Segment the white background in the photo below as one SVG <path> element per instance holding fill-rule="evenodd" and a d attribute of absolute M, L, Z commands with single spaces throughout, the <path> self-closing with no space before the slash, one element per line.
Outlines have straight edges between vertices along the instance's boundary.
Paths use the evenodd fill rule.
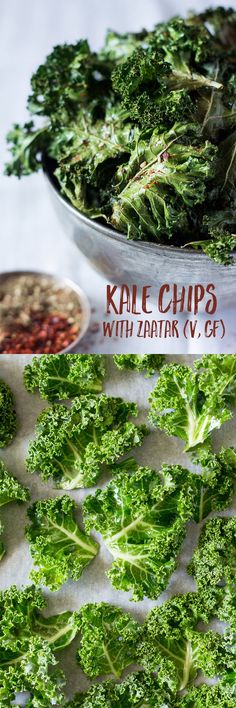
<path fill-rule="evenodd" d="M 72 42 L 81 37 L 87 37 L 94 48 L 101 46 L 107 26 L 122 31 L 129 30 L 138 30 L 144 26 L 151 27 L 157 22 L 179 12 L 185 14 L 195 3 L 187 0 L 177 3 L 171 0 L 88 0 L 0 0 L 0 75 L 1 97 L 0 126 L 0 159 L 1 167 L 6 160 L 5 136 L 13 122 L 23 122 L 28 118 L 25 107 L 30 88 L 30 77 L 55 44 L 65 42 Z M 105 298 L 105 282 L 89 268 L 75 246 L 66 240 L 52 208 L 42 173 L 21 179 L 3 177 L 1 168 L 0 186 L 1 231 L 0 236 L 0 271 L 5 270 L 35 268 L 63 274 L 70 277 L 85 286 L 92 303 L 96 308 L 95 319 L 103 318 Z M 118 351 L 117 341 L 104 340 L 99 334 L 90 338 L 88 344 L 91 350 Z M 169 345 L 164 342 L 164 347 L 169 346 L 171 351 L 186 351 L 186 343 L 179 348 L 180 344 L 169 339 Z M 207 2 L 196 0 L 195 4 L 199 11 L 210 4 L 217 6 L 218 2 Z M 142 343 L 145 351 L 150 348 L 155 350 L 159 343 Z M 133 350 L 141 346 L 142 340 L 138 340 L 138 345 L 134 343 Z M 226 7 L 231 3 L 221 0 L 220 4 Z M 228 317 L 231 329 L 231 320 L 229 312 Z M 229 342 L 228 346 L 234 347 L 233 342 Z M 196 346 L 190 350 L 197 352 Z"/>

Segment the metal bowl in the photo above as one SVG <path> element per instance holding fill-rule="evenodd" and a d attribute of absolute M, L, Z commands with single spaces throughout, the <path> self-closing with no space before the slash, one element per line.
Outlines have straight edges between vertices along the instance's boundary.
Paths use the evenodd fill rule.
<path fill-rule="evenodd" d="M 17 271 L 8 271 L 0 274 L 0 286 L 5 283 L 7 279 L 18 276 L 30 276 L 37 277 L 40 279 L 45 278 L 50 281 L 55 285 L 63 289 L 68 288 L 76 295 L 81 312 L 81 328 L 79 334 L 73 342 L 69 346 L 57 353 L 68 353 L 76 350 L 78 344 L 84 336 L 88 329 L 91 316 L 91 308 L 86 294 L 78 285 L 68 278 L 62 278 L 59 276 L 50 274 L 50 273 L 39 271 L 34 271 L 21 270 Z"/>
<path fill-rule="evenodd" d="M 236 252 L 233 256 L 234 264 L 229 266 L 218 265 L 204 254 L 189 248 L 184 249 L 163 245 L 159 245 L 138 241 L 127 240 L 126 236 L 93 220 L 88 218 L 71 205 L 67 199 L 62 196 L 58 184 L 53 175 L 50 165 L 45 162 L 44 171 L 56 212 L 68 236 L 73 239 L 78 247 L 93 267 L 109 282 L 120 284 L 124 283 L 131 284 L 155 286 L 156 290 L 163 283 L 175 283 L 180 287 L 198 283 L 204 286 L 210 283 L 215 285 L 220 305 L 224 307 L 232 304 L 232 300 L 236 295 Z"/>

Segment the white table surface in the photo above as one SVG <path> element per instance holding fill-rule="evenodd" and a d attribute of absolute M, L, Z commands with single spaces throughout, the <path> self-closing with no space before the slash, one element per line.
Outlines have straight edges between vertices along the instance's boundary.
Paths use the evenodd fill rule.
<path fill-rule="evenodd" d="M 1 101 L 0 124 L 0 165 L 6 161 L 5 136 L 13 122 L 23 122 L 27 119 L 26 102 L 29 93 L 30 77 L 55 44 L 67 41 L 72 42 L 81 37 L 87 37 L 95 49 L 101 45 L 107 26 L 121 31 L 138 30 L 145 25 L 151 28 L 153 24 L 180 11 L 180 5 L 173 0 L 88 0 L 22 0 L 0 0 L 0 59 Z M 0 271 L 16 269 L 35 269 L 56 272 L 76 280 L 86 290 L 94 310 L 92 330 L 96 330 L 96 322 L 103 320 L 105 305 L 105 281 L 93 271 L 74 245 L 66 239 L 52 207 L 42 173 L 21 179 L 4 177 L 1 169 L 0 180 L 1 229 L 0 254 Z M 131 340 L 104 339 L 101 330 L 89 333 L 82 347 L 94 351 L 112 352 L 117 351 L 162 351 L 196 353 L 204 348 L 202 342 L 191 343 L 181 340 L 151 341 L 136 339 Z M 236 335 L 233 327 L 234 309 L 223 313 L 228 332 L 227 338 L 219 344 L 218 340 L 208 342 L 208 351 L 234 351 Z M 193 1 L 182 0 L 180 12 L 184 13 L 194 5 Z M 198 0 L 196 4 L 199 10 L 207 6 L 208 2 Z M 227 6 L 229 2 L 224 0 L 220 3 Z M 210 4 L 217 5 L 217 1 Z"/>
<path fill-rule="evenodd" d="M 87 566 L 78 582 L 69 581 L 55 594 L 45 589 L 45 595 L 48 600 L 48 613 L 52 614 L 69 610 L 77 610 L 83 603 L 104 601 L 121 606 L 124 610 L 132 612 L 134 616 L 143 619 L 148 611 L 157 604 L 172 596 L 195 588 L 194 582 L 185 570 L 197 543 L 200 527 L 190 522 L 187 528 L 186 538 L 178 559 L 178 568 L 172 576 L 167 589 L 156 602 L 146 599 L 137 603 L 129 602 L 133 593 L 114 590 L 104 572 L 111 566 L 111 556 L 101 538 L 95 534 L 92 534 L 99 539 L 100 549 L 98 556 Z M 9 470 L 23 483 L 29 487 L 32 501 L 52 496 L 63 495 L 64 491 L 55 490 L 52 483 L 44 483 L 38 474 L 27 474 L 25 467 L 25 461 L 29 440 L 33 437 L 36 418 L 47 404 L 37 394 L 33 395 L 26 392 L 23 385 L 22 377 L 24 365 L 30 361 L 30 356 L 11 356 L 1 355 L 0 360 L 0 377 L 8 382 L 14 392 L 19 423 L 18 433 L 11 446 L 1 451 L 1 458 L 5 460 Z M 32 565 L 28 542 L 24 539 L 24 528 L 27 522 L 26 505 L 10 504 L 1 510 L 1 519 L 5 528 L 2 538 L 7 551 L 0 565 L 0 590 L 4 590 L 12 584 L 22 586 L 30 582 L 29 575 Z M 106 357 L 107 372 L 104 389 L 108 395 L 121 396 L 138 404 L 140 412 L 138 422 L 145 422 L 148 406 L 148 396 L 155 384 L 156 376 L 149 379 L 132 372 L 120 372 L 114 364 L 111 357 Z M 183 451 L 183 443 L 176 438 L 169 437 L 156 428 L 146 439 L 142 447 L 134 450 L 134 456 L 140 464 L 159 470 L 162 464 L 179 464 L 196 471 L 189 458 Z M 88 682 L 76 664 L 75 659 L 76 642 L 61 653 L 60 663 L 64 668 L 68 682 L 68 695 L 86 688 Z M 212 436 L 217 452 L 222 445 L 229 446 L 236 445 L 235 428 L 235 420 L 231 420 Z M 88 490 L 76 490 L 69 493 L 79 506 L 87 494 L 93 492 L 95 488 Z M 193 357 L 181 357 L 181 362 L 191 365 Z M 232 515 L 236 508 L 234 500 L 231 510 L 223 513 Z M 106 482 L 104 478 L 99 480 L 98 487 L 104 486 Z"/>

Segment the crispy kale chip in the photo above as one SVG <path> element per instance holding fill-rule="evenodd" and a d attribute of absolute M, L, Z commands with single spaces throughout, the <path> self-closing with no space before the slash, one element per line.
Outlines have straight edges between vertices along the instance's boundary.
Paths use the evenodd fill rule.
<path fill-rule="evenodd" d="M 98 604 L 88 604 L 83 606 L 80 611 L 80 617 L 81 643 L 78 652 L 78 661 L 84 671 L 91 679 L 102 675 L 111 674 L 117 679 L 119 679 L 127 666 L 135 663 L 137 648 L 137 644 L 140 632 L 140 625 L 134 620 L 130 614 L 124 612 L 118 607 L 113 606 L 103 602 Z"/>
<path fill-rule="evenodd" d="M 13 395 L 9 386 L 2 380 L 0 380 L 0 448 L 8 446 L 12 441 L 15 435 L 16 431 L 17 423 L 16 414 L 14 406 L 14 402 Z"/>
<path fill-rule="evenodd" d="M 4 592 L 0 592 L 0 643 L 1 647 L 0 666 L 0 690 L 1 706 L 10 706 L 15 694 L 26 691 L 31 692 L 33 697 L 29 705 L 35 708 L 63 703 L 63 695 L 60 687 L 64 682 L 63 673 L 53 668 L 56 663 L 54 652 L 69 645 L 78 632 L 79 621 L 77 613 L 68 612 L 47 618 L 41 613 L 46 604 L 41 591 L 29 586 L 22 590 L 13 586 Z"/>
<path fill-rule="evenodd" d="M 119 398 L 106 397 L 106 395 L 75 397 L 70 409 L 62 405 L 55 405 L 47 409 L 39 416 L 36 428 L 36 439 L 30 443 L 27 461 L 27 467 L 30 472 L 39 471 L 45 481 L 52 477 L 59 488 L 70 489 L 93 486 L 101 473 L 103 465 L 114 463 L 122 456 L 136 446 L 141 445 L 148 428 L 144 426 L 138 426 L 128 421 L 129 417 L 137 415 L 137 406 L 133 403 L 126 402 Z"/>
<path fill-rule="evenodd" d="M 124 369 L 140 371 L 142 372 L 145 371 L 147 377 L 154 375 L 160 369 L 163 364 L 165 360 L 165 355 L 140 354 L 142 355 L 134 354 L 121 354 L 119 355 L 114 355 L 113 359 L 117 367 L 122 370 Z"/>
<path fill-rule="evenodd" d="M 98 544 L 90 537 L 86 536 L 77 523 L 74 514 L 76 506 L 69 496 L 64 496 L 36 502 L 29 508 L 28 515 L 31 523 L 26 530 L 26 536 L 30 544 L 31 553 L 35 564 L 39 569 L 31 571 L 31 578 L 36 585 L 44 585 L 55 591 L 69 579 L 78 580 L 87 564 L 94 558 L 98 550 Z"/>
<path fill-rule="evenodd" d="M 217 263 L 228 265 L 232 262 L 235 245 L 236 218 L 235 178 L 236 83 L 235 78 L 236 10 L 217 7 L 184 19 L 178 16 L 158 24 L 150 31 L 119 33 L 109 29 L 100 52 L 92 52 L 86 39 L 55 47 L 33 75 L 31 82 L 31 94 L 28 100 L 29 120 L 25 125 L 14 124 L 7 137 L 11 158 L 6 167 L 6 174 L 21 176 L 36 171 L 43 165 L 55 179 L 61 192 L 74 207 L 92 219 L 99 219 L 131 238 L 166 243 L 181 247 L 189 244 L 191 235 L 191 246 L 204 252 Z M 184 140 L 181 136 L 169 145 L 168 140 L 159 154 L 151 151 L 157 135 L 164 136 L 175 129 L 176 124 L 189 136 Z M 206 217 L 221 212 L 221 228 L 208 231 Z M 43 126 L 41 116 L 47 117 Z M 189 132 L 185 126 L 192 126 Z"/>
<path fill-rule="evenodd" d="M 34 357 L 31 363 L 25 366 L 24 373 L 24 380 L 25 386 L 28 391 L 33 393 L 39 389 L 40 398 L 52 401 L 72 398 L 81 394 L 92 393 L 100 393 L 102 390 L 103 378 L 105 374 L 105 369 L 102 355 L 73 354 L 47 355 Z"/>
<path fill-rule="evenodd" d="M 18 503 L 26 502 L 29 498 L 29 491 L 19 483 L 17 479 L 8 472 L 3 461 L 0 459 L 0 507 L 4 506 L 14 501 Z M 0 542 L 0 559 L 2 558 L 5 552 L 4 546 Z M 3 529 L 1 522 L 0 521 L 0 533 Z"/>
<path fill-rule="evenodd" d="M 200 538 L 198 547 L 189 565 L 188 569 L 189 573 L 193 575 L 196 581 L 199 596 L 202 596 L 205 607 L 209 606 L 216 615 L 228 624 L 233 633 L 236 631 L 235 557 L 236 551 L 236 518 L 226 518 L 213 518 L 208 521 L 202 531 Z"/>
<path fill-rule="evenodd" d="M 94 685 L 90 688 L 86 694 L 77 694 L 73 700 L 67 704 L 67 708 L 79 708 L 80 705 L 84 708 L 131 708 L 134 706 L 137 708 L 169 708 L 173 705 L 171 693 L 167 684 L 162 683 L 154 676 L 148 672 L 138 671 L 140 672 L 129 675 L 125 680 L 118 684 L 114 684 L 114 682 L 108 681 Z"/>
<path fill-rule="evenodd" d="M 156 385 L 150 396 L 150 418 L 151 422 L 169 435 L 174 435 L 185 441 L 185 451 L 193 451 L 200 448 L 205 441 L 209 442 L 210 435 L 213 430 L 220 428 L 222 424 L 231 418 L 232 414 L 229 406 L 235 405 L 236 399 L 236 355 L 206 355 L 194 362 L 194 370 L 184 365 L 172 363 L 163 367 Z"/>
<path fill-rule="evenodd" d="M 94 496 L 88 496 L 84 502 L 85 527 L 88 532 L 93 528 L 101 534 L 105 543 L 114 559 L 113 564 L 107 574 L 116 589 L 133 591 L 133 600 L 142 600 L 145 596 L 155 600 L 166 586 L 170 577 L 176 566 L 178 553 L 185 535 L 186 522 L 192 517 L 194 508 L 196 489 L 195 476 L 178 466 L 164 466 L 160 473 L 148 468 L 140 468 L 135 461 L 131 459 L 112 469 L 114 477 L 104 490 L 98 490 Z"/>
<path fill-rule="evenodd" d="M 185 245 L 190 245 L 197 250 L 201 248 L 203 252 L 211 258 L 217 263 L 225 265 L 232 265 L 234 262 L 233 253 L 236 249 L 236 234 L 233 234 L 228 231 L 224 230 L 224 231 L 220 228 L 214 228 L 210 230 L 209 235 L 212 238 L 207 238 L 204 240 L 192 242 Z"/>
<path fill-rule="evenodd" d="M 33 172 L 37 172 L 40 168 L 41 170 L 42 162 L 41 156 L 43 151 L 49 149 L 50 139 L 50 133 L 47 127 L 36 129 L 32 120 L 24 125 L 14 124 L 7 135 L 7 142 L 11 147 L 12 160 L 6 166 L 5 173 L 9 176 L 14 175 L 18 177 L 30 175 Z"/>
<path fill-rule="evenodd" d="M 172 238 L 177 230 L 189 233 L 190 223 L 188 213 L 188 208 L 202 203 L 205 198 L 207 187 L 207 181 L 214 176 L 216 148 L 207 141 L 199 144 L 196 133 L 196 126 L 192 124 L 184 125 L 177 123 L 168 131 L 155 129 L 145 143 L 141 141 L 141 149 L 136 145 L 124 174 L 122 187 L 113 205 L 112 223 L 115 228 L 128 234 L 129 238 L 139 238 L 157 240 Z"/>
<path fill-rule="evenodd" d="M 72 118 L 76 119 L 79 106 L 88 104 L 90 100 L 102 101 L 102 94 L 110 90 L 110 77 L 111 71 L 109 62 L 101 59 L 91 51 L 86 40 L 81 40 L 74 44 L 56 46 L 33 76 L 31 80 L 32 93 L 28 101 L 28 106 L 31 113 L 49 117 L 53 125 L 67 125 Z"/>
<path fill-rule="evenodd" d="M 199 631 L 196 626 L 200 619 L 204 619 L 204 606 L 199 599 L 197 593 L 189 593 L 172 598 L 159 607 L 154 608 L 149 614 L 144 624 L 142 640 L 139 647 L 140 663 L 149 670 L 154 671 L 160 670 L 173 689 L 184 690 L 197 676 L 201 670 L 206 677 L 213 678 L 219 676 L 224 677 L 230 669 L 235 670 L 235 661 L 233 641 L 228 637 L 212 630 L 204 631 Z"/>

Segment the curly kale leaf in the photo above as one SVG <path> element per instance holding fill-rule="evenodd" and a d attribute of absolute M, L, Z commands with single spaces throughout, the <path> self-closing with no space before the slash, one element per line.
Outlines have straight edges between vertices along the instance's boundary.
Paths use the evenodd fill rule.
<path fill-rule="evenodd" d="M 182 127 L 177 124 L 169 132 L 161 134 L 157 129 L 146 142 L 142 141 L 140 154 L 136 147 L 127 167 L 127 174 L 124 173 L 124 185 L 113 205 L 112 223 L 118 230 L 126 232 L 132 238 L 151 237 L 158 240 L 163 236 L 171 238 L 177 229 L 187 233 L 189 229 L 188 214 L 186 208 L 204 202 L 207 186 L 207 180 L 215 174 L 215 160 L 216 148 L 208 142 L 196 143 L 196 132 L 191 125 Z"/>
<path fill-rule="evenodd" d="M 220 428 L 222 424 L 232 417 L 231 411 L 227 405 L 235 405 L 236 385 L 236 355 L 206 355 L 201 359 L 194 362 L 194 370 L 187 366 L 176 364 L 165 365 L 162 369 L 156 385 L 150 396 L 150 418 L 151 422 L 169 435 L 174 435 L 185 441 L 185 450 L 190 451 L 208 441 L 212 431 Z"/>
<path fill-rule="evenodd" d="M 138 129 L 133 127 L 131 123 L 125 120 L 126 114 L 116 107 L 109 106 L 106 111 L 103 120 L 94 120 L 88 111 L 81 112 L 79 119 L 76 123 L 70 125 L 66 133 L 68 141 L 55 139 L 51 147 L 50 154 L 60 162 L 55 172 L 62 190 L 76 208 L 85 212 L 88 208 L 90 216 L 94 217 L 110 213 L 110 196 L 115 173 L 119 165 L 124 163 L 128 160 L 139 133 Z"/>
<path fill-rule="evenodd" d="M 205 606 L 210 605 L 219 618 L 228 623 L 234 633 L 236 629 L 235 575 L 236 539 L 236 517 L 232 518 L 215 518 L 208 521 L 201 534 L 198 547 L 195 552 L 188 569 L 189 573 L 193 575 L 196 580 L 199 596 L 202 596 Z"/>
<path fill-rule="evenodd" d="M 1 459 L 0 462 L 0 507 L 16 500 L 18 503 L 25 502 L 29 499 L 29 491 L 12 475 L 8 472 L 4 463 Z"/>
<path fill-rule="evenodd" d="M 32 524 L 26 528 L 26 536 L 30 544 L 31 553 L 35 564 L 39 569 L 31 571 L 31 578 L 36 585 L 44 585 L 55 591 L 69 579 L 78 580 L 87 564 L 94 558 L 98 550 L 98 544 L 89 537 L 85 535 L 78 525 L 74 517 L 75 503 L 67 496 L 35 502 L 27 512 Z"/>
<path fill-rule="evenodd" d="M 195 521 L 200 522 L 207 517 L 210 512 L 227 509 L 231 504 L 235 488 L 236 460 L 236 451 L 232 448 L 222 448 L 218 455 L 213 454 L 206 449 L 201 452 L 200 460 L 202 467 L 201 474 L 196 475 L 196 480 L 195 513 L 194 515 Z"/>
<path fill-rule="evenodd" d="M 30 639 L 24 655 L 12 662 L 8 660 L 6 651 L 6 662 L 4 667 L 4 658 L 5 652 L 1 647 L 0 670 L 0 694 L 1 708 L 8 708 L 11 706 L 16 694 L 26 692 L 31 694 L 31 698 L 24 705 L 28 708 L 47 708 L 64 704 L 64 694 L 62 690 L 65 682 L 63 672 L 55 668 L 57 662 L 49 645 L 40 638 L 35 637 Z"/>
<path fill-rule="evenodd" d="M 108 30 L 106 35 L 104 44 L 102 49 L 99 53 L 99 57 L 108 61 L 116 63 L 123 62 L 127 57 L 131 55 L 136 48 L 146 42 L 146 39 L 148 35 L 147 31 L 144 30 L 138 33 L 126 32 L 128 33 L 121 34 L 112 30 Z"/>
<path fill-rule="evenodd" d="M 143 130 L 150 129 L 154 126 L 161 125 L 167 127 L 173 125 L 173 121 L 186 119 L 193 115 L 195 110 L 193 102 L 186 91 L 169 91 L 169 68 L 160 53 L 151 47 L 144 48 L 140 46 L 124 61 L 116 67 L 112 75 L 112 83 L 114 91 L 120 96 L 121 104 L 131 120 L 136 122 Z"/>
<path fill-rule="evenodd" d="M 114 355 L 113 359 L 117 367 L 122 370 L 124 369 L 131 370 L 142 371 L 140 372 L 146 371 L 146 376 L 148 377 L 154 375 L 160 369 L 166 359 L 164 355 L 141 354 L 143 355 L 131 354 L 122 354 L 120 355 Z"/>
<path fill-rule="evenodd" d="M 197 64 L 206 60 L 211 53 L 215 51 L 215 44 L 203 24 L 200 29 L 190 25 L 180 18 L 176 18 L 166 23 L 158 25 L 154 33 L 148 37 L 143 47 L 142 44 L 134 50 L 129 57 L 116 67 L 112 75 L 112 83 L 114 91 L 119 95 L 123 106 L 128 111 L 130 118 L 135 120 L 145 129 L 160 124 L 171 125 L 177 119 L 184 120 L 194 113 L 194 103 L 187 92 L 194 91 L 205 87 L 220 90 L 223 85 L 206 74 L 200 73 Z"/>
<path fill-rule="evenodd" d="M 8 472 L 3 461 L 0 460 L 0 507 L 12 502 L 16 501 L 18 503 L 26 502 L 29 498 L 29 491 L 19 483 L 17 479 Z M 0 561 L 3 556 L 5 552 L 4 546 L 0 542 Z M 0 521 L 0 533 L 3 531 L 3 527 Z"/>
<path fill-rule="evenodd" d="M 140 661 L 145 668 L 152 671 L 160 670 L 173 689 L 184 690 L 197 676 L 201 670 L 206 677 L 213 678 L 225 675 L 230 668 L 234 671 L 235 657 L 231 640 L 225 636 L 211 630 L 204 632 L 198 631 L 195 627 L 204 612 L 204 608 L 193 593 L 172 598 L 159 607 L 154 608 L 147 617 L 143 630 L 143 638 L 139 647 Z"/>
<path fill-rule="evenodd" d="M 106 603 L 101 603 L 97 604 L 88 604 L 82 607 L 80 611 L 80 619 L 81 641 L 77 656 L 79 663 L 86 674 L 91 678 L 108 674 L 113 674 L 117 680 L 120 678 L 126 667 L 135 662 L 137 649 L 137 643 L 140 631 L 140 625 L 134 620 L 130 614 L 124 612 L 118 607 L 113 606 Z"/>
<path fill-rule="evenodd" d="M 138 671 L 140 672 L 129 675 L 125 680 L 118 684 L 114 684 L 114 682 L 108 681 L 94 685 L 90 688 L 86 694 L 77 694 L 73 700 L 67 704 L 67 708 L 79 708 L 80 705 L 84 708 L 131 708 L 134 706 L 137 708 L 153 708 L 168 708 L 173 705 L 171 693 L 167 685 L 162 685 L 157 678 L 148 672 Z"/>
<path fill-rule="evenodd" d="M 221 42 L 223 46 L 236 48 L 236 14 L 234 8 L 226 8 L 222 6 L 219 6 L 214 8 L 207 8 L 202 14 L 191 17 L 192 21 L 203 22 L 209 26 L 217 40 Z"/>
<path fill-rule="evenodd" d="M 162 52 L 164 60 L 169 66 L 169 86 L 176 89 L 185 88 L 191 91 L 207 87 L 219 90 L 223 87 L 220 82 L 212 80 L 206 73 L 202 74 L 201 67 L 206 71 L 206 62 L 217 54 L 217 47 L 214 39 L 203 24 L 197 27 L 177 16 L 165 23 L 157 25 L 155 34 L 151 44 L 158 52 Z"/>
<path fill-rule="evenodd" d="M 31 121 L 22 126 L 18 124 L 14 124 L 7 136 L 7 141 L 10 146 L 11 161 L 5 165 L 5 174 L 9 176 L 14 175 L 18 177 L 30 175 L 32 172 L 36 172 L 42 167 L 42 152 L 47 149 L 50 143 L 50 129 L 47 125 L 42 128 L 36 129 L 33 122 Z"/>
<path fill-rule="evenodd" d="M 30 705 L 35 708 L 60 704 L 64 701 L 60 686 L 64 681 L 63 673 L 56 671 L 51 671 L 51 666 L 57 664 L 53 652 L 69 645 L 78 632 L 79 622 L 77 613 L 67 612 L 47 618 L 41 613 L 46 604 L 41 591 L 29 586 L 22 590 L 13 586 L 4 592 L 0 592 L 0 692 L 1 706 L 9 706 L 16 693 L 28 691 L 32 694 Z"/>
<path fill-rule="evenodd" d="M 40 357 L 34 357 L 31 363 L 25 366 L 24 373 L 24 383 L 27 390 L 33 393 L 38 389 L 41 398 L 51 401 L 72 398 L 80 394 L 91 393 L 100 393 L 102 390 L 103 378 L 106 373 L 102 355 L 72 354 L 50 355 L 45 354 Z"/>
<path fill-rule="evenodd" d="M 46 602 L 41 591 L 33 586 L 28 586 L 21 590 L 15 586 L 12 586 L 4 592 L 0 592 L 0 636 L 1 650 L 3 651 L 1 668 L 4 663 L 4 658 L 9 657 L 9 662 L 18 656 L 19 663 L 23 653 L 27 651 L 28 645 L 33 637 L 39 637 L 50 645 L 53 650 L 58 650 L 63 648 L 70 644 L 78 632 L 79 623 L 78 614 L 75 612 L 66 612 L 53 616 L 45 617 L 41 612 L 46 606 Z"/>
<path fill-rule="evenodd" d="M 175 708 L 232 708 L 235 701 L 235 687 L 227 686 L 222 682 L 220 682 L 212 686 L 204 684 L 197 687 L 192 687 L 187 695 L 179 696 L 174 704 Z"/>
<path fill-rule="evenodd" d="M 0 448 L 8 446 L 12 441 L 16 433 L 17 424 L 16 411 L 15 413 L 14 400 L 13 395 L 9 386 L 2 380 L 0 380 Z"/>
<path fill-rule="evenodd" d="M 61 126 L 66 125 L 72 118 L 76 117 L 80 108 L 91 100 L 102 101 L 103 92 L 109 91 L 111 70 L 108 62 L 100 60 L 96 54 L 92 53 L 86 40 L 81 40 L 74 44 L 67 44 L 56 46 L 46 59 L 44 64 L 40 65 L 31 80 L 32 93 L 28 101 L 28 107 L 31 112 L 49 117 L 52 124 Z"/>
<path fill-rule="evenodd" d="M 129 417 L 137 415 L 137 406 L 133 403 L 128 403 L 119 398 L 108 397 L 104 395 L 98 396 L 90 396 L 75 398 L 70 408 L 60 405 L 55 405 L 47 409 L 39 416 L 36 428 L 36 439 L 30 443 L 27 460 L 27 467 L 30 472 L 38 471 L 45 480 L 53 478 L 59 488 L 72 489 L 91 486 L 96 483 L 104 465 L 113 463 L 134 447 L 142 444 L 144 437 L 148 432 L 146 426 L 138 426 L 128 421 Z"/>
<path fill-rule="evenodd" d="M 222 264 L 226 266 L 233 265 L 234 263 L 234 259 L 232 254 L 236 251 L 236 234 L 232 234 L 225 230 L 215 228 L 210 231 L 211 239 L 209 239 L 192 242 L 185 245 L 190 245 L 192 248 L 199 249 L 199 248 L 208 256 L 218 264 Z M 235 219 L 236 222 L 236 216 Z"/>
<path fill-rule="evenodd" d="M 88 496 L 84 502 L 85 526 L 88 532 L 93 528 L 101 534 L 105 543 L 114 559 L 111 569 L 107 573 L 114 587 L 125 591 L 132 590 L 134 600 L 141 600 L 144 596 L 155 599 L 166 586 L 170 577 L 176 566 L 178 553 L 185 535 L 186 523 L 193 513 L 196 490 L 194 476 L 179 466 L 163 467 L 160 474 L 148 468 L 140 468 L 132 458 L 113 469 L 114 478 L 110 481 L 105 490 L 98 490 L 94 496 Z"/>

